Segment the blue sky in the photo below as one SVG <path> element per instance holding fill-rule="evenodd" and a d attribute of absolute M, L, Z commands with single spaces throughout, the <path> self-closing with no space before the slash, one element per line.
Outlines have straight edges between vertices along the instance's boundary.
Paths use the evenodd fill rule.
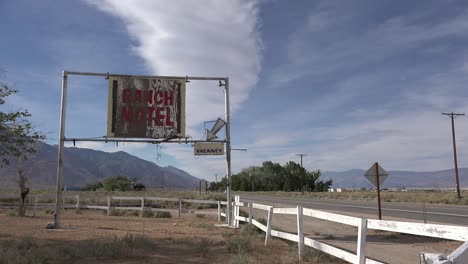
<path fill-rule="evenodd" d="M 56 144 L 58 139 L 61 79 L 61 70 L 137 74 L 193 76 L 225 76 L 230 78 L 232 110 L 232 142 L 234 148 L 247 148 L 247 152 L 233 152 L 233 172 L 269 160 L 282 163 L 292 160 L 299 161 L 295 153 L 307 153 L 303 163 L 306 168 L 338 171 L 356 168 L 366 169 L 376 160 L 387 170 L 410 170 L 429 171 L 453 167 L 450 122 L 441 112 L 465 112 L 468 106 L 468 3 L 464 1 L 389 1 L 205 1 L 113 1 L 24 1 L 2 0 L 0 6 L 2 40 L 0 44 L 0 64 L 9 83 L 20 90 L 20 94 L 10 99 L 6 107 L 10 109 L 28 109 L 33 115 L 32 120 L 35 127 L 47 134 L 49 143 Z M 107 97 L 106 79 L 70 76 L 67 115 L 66 137 L 98 137 L 106 134 Z M 87 142 L 77 146 L 112 152 L 123 150 L 163 166 L 174 165 L 198 177 L 213 180 L 216 174 L 225 175 L 225 157 L 194 157 L 192 148 L 187 145 L 162 145 L 159 150 L 154 145 L 136 144 L 100 144 Z M 213 82 L 191 82 L 187 88 L 187 133 L 197 140 L 203 136 L 203 122 L 225 116 L 223 91 Z M 466 167 L 468 163 L 468 116 L 456 119 L 459 166 Z"/>

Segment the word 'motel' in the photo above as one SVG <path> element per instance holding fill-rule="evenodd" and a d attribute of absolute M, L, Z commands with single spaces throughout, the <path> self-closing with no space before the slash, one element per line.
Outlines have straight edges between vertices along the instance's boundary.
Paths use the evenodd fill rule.
<path fill-rule="evenodd" d="M 148 127 L 161 126 L 174 127 L 174 123 L 171 119 L 171 106 L 174 105 L 174 90 L 170 91 L 166 91 L 158 90 L 154 91 L 150 89 L 145 91 L 125 88 L 122 91 L 122 121 L 131 123 L 134 121 L 138 123 L 146 122 Z"/>

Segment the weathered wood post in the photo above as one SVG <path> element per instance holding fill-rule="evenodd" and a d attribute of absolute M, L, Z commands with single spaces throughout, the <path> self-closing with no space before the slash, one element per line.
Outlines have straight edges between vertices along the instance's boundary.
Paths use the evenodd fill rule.
<path fill-rule="evenodd" d="M 180 197 L 178 200 L 178 216 L 180 220 L 181 218 L 182 203 L 182 199 Z"/>
<path fill-rule="evenodd" d="M 302 261 L 302 258 L 304 254 L 304 241 L 303 222 L 303 210 L 302 206 L 297 206 L 297 222 L 298 242 L 298 249 L 299 261 Z"/>
<path fill-rule="evenodd" d="M 107 199 L 107 215 L 110 216 L 111 214 L 111 196 L 108 196 Z"/>
<path fill-rule="evenodd" d="M 79 210 L 80 208 L 80 196 L 78 195 L 76 195 L 76 209 Z"/>
<path fill-rule="evenodd" d="M 141 206 L 140 213 L 140 217 L 143 217 L 144 207 L 144 197 L 141 197 Z"/>
<path fill-rule="evenodd" d="M 239 216 L 239 212 L 240 206 L 239 207 L 240 198 L 237 194 L 235 197 L 235 208 L 234 206 L 235 211 L 235 215 L 234 219 L 235 227 L 238 228 L 239 228 L 239 221 L 237 217 Z"/>
<path fill-rule="evenodd" d="M 248 205 L 249 220 L 248 220 L 249 222 L 247 223 L 252 224 L 252 204 L 250 201 L 248 204 Z"/>
<path fill-rule="evenodd" d="M 37 206 L 38 201 L 38 197 L 36 195 L 34 198 L 34 213 L 33 211 L 34 216 L 36 216 Z"/>
<path fill-rule="evenodd" d="M 357 259 L 359 264 L 363 264 L 365 263 L 366 255 L 366 251 L 365 253 L 366 248 L 366 244 L 367 224 L 367 219 L 363 218 L 362 217 L 358 227 L 358 232 L 357 251 Z"/>
<path fill-rule="evenodd" d="M 218 210 L 217 214 L 218 218 L 218 222 L 221 221 L 221 202 L 219 201 L 217 201 Z"/>
<path fill-rule="evenodd" d="M 268 213 L 267 226 L 266 234 L 265 239 L 265 246 L 266 246 L 268 242 L 271 238 L 272 221 L 273 213 L 273 206 L 270 206 L 269 209 Z"/>

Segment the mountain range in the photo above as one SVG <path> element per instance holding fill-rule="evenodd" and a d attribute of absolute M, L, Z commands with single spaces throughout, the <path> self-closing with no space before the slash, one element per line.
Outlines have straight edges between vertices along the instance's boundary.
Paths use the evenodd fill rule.
<path fill-rule="evenodd" d="M 121 151 L 112 153 L 89 149 L 72 147 L 64 148 L 64 186 L 81 187 L 89 183 L 94 183 L 110 176 L 125 176 L 138 179 L 137 181 L 151 187 L 179 188 L 183 189 L 198 188 L 200 180 L 184 171 L 172 166 L 162 167 L 152 162 L 144 160 Z M 427 172 L 401 171 L 388 171 L 389 175 L 381 188 L 407 187 L 444 188 L 455 188 L 455 177 L 453 169 L 439 171 Z M 31 180 L 30 185 L 34 188 L 52 188 L 56 185 L 57 147 L 40 142 L 38 146 L 38 151 L 25 164 L 24 172 Z M 372 184 L 363 176 L 366 171 L 359 169 L 340 172 L 326 171 L 322 172 L 322 179 L 332 179 L 334 188 L 372 188 Z M 16 176 L 15 165 L 13 162 L 10 166 L 0 169 L 0 188 L 10 188 L 16 186 L 15 180 Z M 468 168 L 459 168 L 460 186 L 468 188 Z"/>
<path fill-rule="evenodd" d="M 171 166 L 161 167 L 154 163 L 139 158 L 122 151 L 111 153 L 89 149 L 72 147 L 68 147 L 64 149 L 64 164 L 63 168 L 64 186 L 81 187 L 87 184 L 102 181 L 105 177 L 114 176 L 125 176 L 131 178 L 136 178 L 138 182 L 153 187 L 178 188 L 195 188 L 199 186 L 199 179 L 182 170 Z M 42 142 L 38 143 L 37 152 L 33 155 L 31 159 L 24 163 L 24 172 L 31 179 L 30 186 L 37 188 L 49 188 L 56 185 L 57 156 L 57 145 L 52 146 Z M 0 169 L 0 188 L 8 188 L 16 186 L 15 180 L 16 174 L 14 163 L 7 167 Z"/>
<path fill-rule="evenodd" d="M 397 188 L 401 187 L 412 188 L 456 188 L 456 178 L 454 169 L 448 169 L 439 171 L 427 172 L 401 171 L 388 171 L 389 175 L 380 188 Z M 342 188 L 370 188 L 374 187 L 364 175 L 365 170 L 358 169 L 348 170 L 349 171 L 340 172 L 326 171 L 322 173 L 322 179 L 333 179 L 333 187 Z M 468 187 L 468 168 L 459 168 L 459 178 L 461 187 Z"/>

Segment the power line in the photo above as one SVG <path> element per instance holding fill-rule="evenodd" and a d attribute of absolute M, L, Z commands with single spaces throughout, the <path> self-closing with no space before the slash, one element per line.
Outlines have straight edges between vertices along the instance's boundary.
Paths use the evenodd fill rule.
<path fill-rule="evenodd" d="M 303 156 L 307 156 L 307 154 L 299 153 L 300 154 L 296 154 L 296 156 L 300 156 L 301 160 L 301 168 L 303 168 Z M 303 181 L 304 176 L 302 172 L 301 177 L 301 189 L 302 195 L 304 195 L 303 184 L 304 179 Z"/>
<path fill-rule="evenodd" d="M 463 116 L 466 114 L 461 114 L 450 112 L 452 113 L 442 113 L 442 115 L 445 115 L 450 117 L 451 119 L 452 129 L 453 149 L 454 153 L 454 157 L 455 173 L 456 177 L 457 193 L 458 199 L 461 199 L 460 188 L 459 182 L 458 165 L 457 160 L 456 143 L 455 136 L 454 119 L 459 116 Z"/>

